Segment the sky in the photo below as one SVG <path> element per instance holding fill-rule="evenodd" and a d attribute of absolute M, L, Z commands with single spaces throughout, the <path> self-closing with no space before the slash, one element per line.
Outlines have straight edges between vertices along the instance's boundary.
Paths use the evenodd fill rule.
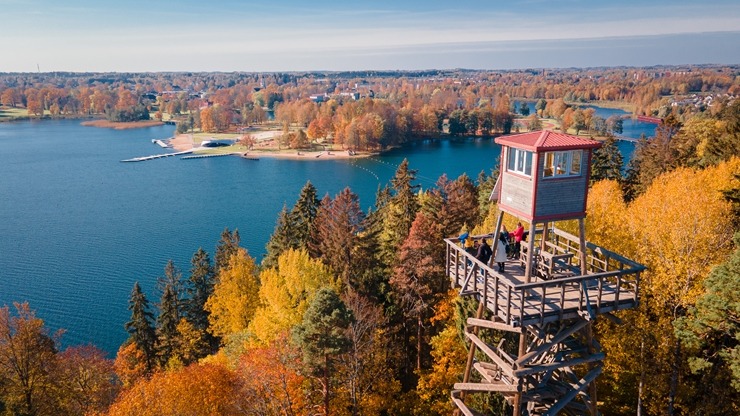
<path fill-rule="evenodd" d="M 0 72 L 117 72 L 204 71 L 241 72 L 450 69 L 457 68 L 501 70 L 511 69 L 740 63 L 740 0 L 628 0 L 624 1 L 580 0 L 471 1 L 467 0 L 362 1 L 296 0 L 283 1 L 191 0 L 0 0 Z"/>

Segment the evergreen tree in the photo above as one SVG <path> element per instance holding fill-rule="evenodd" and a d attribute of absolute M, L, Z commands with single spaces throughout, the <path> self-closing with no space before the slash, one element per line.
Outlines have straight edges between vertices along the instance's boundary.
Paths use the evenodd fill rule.
<path fill-rule="evenodd" d="M 178 302 L 177 295 L 174 288 L 168 284 L 164 289 L 159 307 L 159 314 L 156 319 L 157 325 L 157 335 L 156 350 L 160 366 L 165 367 L 177 350 L 179 336 L 177 328 L 180 320 L 180 314 L 178 308 Z"/>
<path fill-rule="evenodd" d="M 204 305 L 213 292 L 214 280 L 214 272 L 209 255 L 205 250 L 199 248 L 193 256 L 191 260 L 191 270 L 187 288 L 188 298 L 186 316 L 189 322 L 198 330 L 205 331 L 208 329 L 208 312 L 204 309 Z"/>
<path fill-rule="evenodd" d="M 263 268 L 277 267 L 277 260 L 282 253 L 288 249 L 293 247 L 295 239 L 295 229 L 292 222 L 292 217 L 289 213 L 286 206 L 284 206 L 280 213 L 279 213 L 275 229 L 266 246 L 266 253 L 261 263 Z"/>
<path fill-rule="evenodd" d="M 317 196 L 317 190 L 309 180 L 301 190 L 298 200 L 290 212 L 292 228 L 295 235 L 295 240 L 291 248 L 305 248 L 310 238 L 315 218 L 320 205 L 320 201 Z"/>
<path fill-rule="evenodd" d="M 217 274 L 221 268 L 227 266 L 229 261 L 230 257 L 236 253 L 239 247 L 240 239 L 238 229 L 236 229 L 231 233 L 228 228 L 225 228 L 217 245 L 215 255 L 215 265 L 214 270 Z"/>
<path fill-rule="evenodd" d="M 164 276 L 159 277 L 157 281 L 157 287 L 161 294 L 164 295 L 165 289 L 169 286 L 173 293 L 173 305 L 176 309 L 178 316 L 183 315 L 185 311 L 186 307 L 185 293 L 186 289 L 182 279 L 182 274 L 176 266 L 171 258 L 166 265 L 164 271 Z"/>
<path fill-rule="evenodd" d="M 137 282 L 136 282 L 129 299 L 129 306 L 128 308 L 131 312 L 131 319 L 125 324 L 125 328 L 130 335 L 130 339 L 136 346 L 139 350 L 143 352 L 147 371 L 151 371 L 154 367 L 155 359 L 155 343 L 156 337 L 153 325 L 154 317 L 150 309 L 149 303 Z"/>
<path fill-rule="evenodd" d="M 591 170 L 591 180 L 596 181 L 605 179 L 612 180 L 621 181 L 622 178 L 621 171 L 623 164 L 623 158 L 616 145 L 616 139 L 610 136 L 603 144 L 601 148 L 595 150 L 593 156 Z"/>
<path fill-rule="evenodd" d="M 293 333 L 294 342 L 303 351 L 303 364 L 310 375 L 320 383 L 323 399 L 324 415 L 329 416 L 331 399 L 333 395 L 332 385 L 335 377 L 335 369 L 339 354 L 346 352 L 350 345 L 350 341 L 345 331 L 353 321 L 353 315 L 334 290 L 327 288 L 322 288 L 316 294 L 304 315 L 302 323 L 295 327 Z"/>
<path fill-rule="evenodd" d="M 419 185 L 412 184 L 416 177 L 416 170 L 409 169 L 408 160 L 404 159 L 391 180 L 392 190 L 392 197 L 383 209 L 384 219 L 383 233 L 380 238 L 382 256 L 386 264 L 391 265 L 395 260 L 398 249 L 408 235 L 409 230 L 419 208 L 419 204 L 416 193 Z"/>
<path fill-rule="evenodd" d="M 675 324 L 677 337 L 682 340 L 693 354 L 688 360 L 693 372 L 701 377 L 701 381 L 696 386 L 705 393 L 699 395 L 706 398 L 705 408 L 710 405 L 718 406 L 719 414 L 730 408 L 733 401 L 736 409 L 740 402 L 740 329 L 740 255 L 740 233 L 736 233 L 734 238 L 736 249 L 727 261 L 713 269 L 703 284 L 707 291 L 697 300 L 695 308 L 691 309 L 689 316 L 679 319 Z"/>
<path fill-rule="evenodd" d="M 485 171 L 480 172 L 477 178 L 478 195 L 479 219 L 481 220 L 485 219 L 488 215 L 489 210 L 492 204 L 489 199 L 497 181 L 499 176 L 498 168 L 491 170 L 491 175 L 486 175 Z"/>

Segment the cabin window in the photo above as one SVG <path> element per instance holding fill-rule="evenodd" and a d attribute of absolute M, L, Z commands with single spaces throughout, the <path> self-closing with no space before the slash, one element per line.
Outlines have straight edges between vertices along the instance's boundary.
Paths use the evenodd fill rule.
<path fill-rule="evenodd" d="M 546 152 L 544 156 L 544 164 L 543 177 L 549 177 L 579 176 L 581 174 L 582 164 L 582 150 L 578 150 L 551 152 Z"/>
<path fill-rule="evenodd" d="M 509 148 L 508 171 L 514 172 L 528 176 L 531 176 L 532 170 L 532 161 L 533 157 L 531 152 L 520 149 L 513 148 Z"/>

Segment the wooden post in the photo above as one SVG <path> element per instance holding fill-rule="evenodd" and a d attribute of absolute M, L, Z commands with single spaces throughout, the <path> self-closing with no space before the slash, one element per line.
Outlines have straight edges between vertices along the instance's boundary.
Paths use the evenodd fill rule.
<path fill-rule="evenodd" d="M 528 238 L 528 243 L 527 262 L 525 270 L 525 279 L 526 283 L 531 283 L 532 266 L 534 258 L 534 251 L 535 229 L 536 225 L 533 220 L 530 226 L 530 230 Z"/>
<path fill-rule="evenodd" d="M 515 396 L 514 401 L 513 412 L 513 416 L 521 416 L 523 403 L 522 402 L 523 378 L 519 378 L 518 383 L 518 391 Z M 518 353 L 518 359 L 522 357 L 526 354 L 526 349 L 527 345 L 526 334 L 527 330 L 523 327 L 520 334 Z"/>
<path fill-rule="evenodd" d="M 471 342 L 469 353 L 467 359 L 466 368 L 463 377 L 463 383 L 467 383 L 469 381 L 471 372 L 473 365 L 474 358 L 476 350 L 476 343 Z M 482 300 L 479 305 L 478 309 L 476 313 L 476 319 L 482 319 L 485 308 L 485 302 L 486 301 Z M 477 336 L 480 328 L 476 325 L 473 329 L 473 334 Z M 460 399 L 463 400 L 465 395 L 464 390 L 460 394 Z"/>
<path fill-rule="evenodd" d="M 580 263 L 581 275 L 587 275 L 587 255 L 586 251 L 585 228 L 585 218 L 579 218 L 579 236 L 580 254 L 579 259 Z"/>
<path fill-rule="evenodd" d="M 491 259 L 489 259 L 489 264 L 491 264 L 491 261 L 495 258 L 498 246 L 497 241 L 498 240 L 502 224 L 504 213 L 504 211 L 499 210 L 499 216 L 498 214 L 495 230 L 493 237 L 493 240 L 491 244 L 492 254 Z"/>
<path fill-rule="evenodd" d="M 540 248 L 541 252 L 546 250 L 546 243 L 549 239 L 549 232 L 548 227 L 549 223 L 544 221 L 543 226 L 543 231 L 540 243 Z"/>

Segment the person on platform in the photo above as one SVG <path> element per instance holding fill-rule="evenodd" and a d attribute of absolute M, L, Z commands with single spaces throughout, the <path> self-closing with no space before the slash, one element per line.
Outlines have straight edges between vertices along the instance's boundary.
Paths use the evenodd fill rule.
<path fill-rule="evenodd" d="M 517 226 L 512 234 L 515 242 L 513 253 L 513 258 L 518 259 L 520 255 L 521 245 L 524 235 L 524 228 L 520 222 L 518 222 Z"/>
<path fill-rule="evenodd" d="M 497 239 L 497 247 L 495 255 L 494 260 L 498 265 L 500 274 L 505 271 L 505 262 L 507 261 L 506 244 L 506 238 L 504 234 L 501 234 L 499 239 Z"/>
<path fill-rule="evenodd" d="M 487 265 L 492 255 L 492 250 L 484 237 L 481 242 L 476 255 L 476 259 Z"/>

